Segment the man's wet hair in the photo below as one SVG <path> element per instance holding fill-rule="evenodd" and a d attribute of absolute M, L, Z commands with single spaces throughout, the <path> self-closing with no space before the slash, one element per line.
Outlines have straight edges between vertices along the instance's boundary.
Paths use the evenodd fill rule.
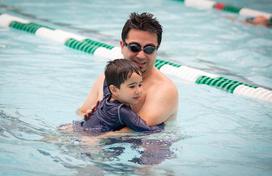
<path fill-rule="evenodd" d="M 160 45 L 162 38 L 162 31 L 163 33 L 162 27 L 153 14 L 152 14 L 145 12 L 141 14 L 135 13 L 135 12 L 130 14 L 130 17 L 125 24 L 122 31 L 122 40 L 124 41 L 127 39 L 129 31 L 132 29 L 140 30 L 143 31 L 147 31 L 152 33 L 156 33 L 158 37 L 158 45 Z"/>

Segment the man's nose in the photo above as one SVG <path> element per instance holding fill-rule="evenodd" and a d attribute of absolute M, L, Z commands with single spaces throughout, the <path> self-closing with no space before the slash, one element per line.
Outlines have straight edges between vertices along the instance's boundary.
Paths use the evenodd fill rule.
<path fill-rule="evenodd" d="M 143 50 L 142 50 L 138 52 L 137 57 L 139 59 L 144 59 L 145 58 L 145 54 Z"/>

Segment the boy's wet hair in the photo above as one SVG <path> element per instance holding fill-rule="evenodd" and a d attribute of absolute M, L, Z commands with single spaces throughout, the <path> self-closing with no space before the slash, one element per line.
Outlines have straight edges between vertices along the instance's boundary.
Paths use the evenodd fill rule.
<path fill-rule="evenodd" d="M 153 14 L 147 13 L 145 12 L 141 14 L 135 13 L 131 13 L 130 17 L 125 24 L 122 31 L 122 40 L 124 41 L 127 39 L 129 31 L 132 29 L 133 29 L 155 33 L 157 34 L 157 37 L 158 45 L 160 45 L 162 38 L 162 31 L 163 33 L 162 27 Z"/>
<path fill-rule="evenodd" d="M 140 69 L 137 65 L 130 61 L 125 59 L 116 59 L 112 61 L 109 61 L 105 68 L 105 78 L 107 83 L 108 89 L 110 85 L 113 85 L 120 89 L 120 85 L 125 82 L 128 78 L 130 78 L 133 73 L 134 72 L 141 76 L 142 76 L 142 73 Z"/>

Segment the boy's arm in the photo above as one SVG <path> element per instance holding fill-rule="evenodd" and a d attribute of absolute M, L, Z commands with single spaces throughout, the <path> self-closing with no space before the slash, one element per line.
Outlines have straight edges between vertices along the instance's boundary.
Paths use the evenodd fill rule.
<path fill-rule="evenodd" d="M 123 106 L 120 109 L 120 114 L 119 112 L 120 118 L 118 119 L 122 122 L 121 123 L 125 125 L 134 131 L 141 132 L 159 132 L 163 130 L 164 130 L 164 123 L 159 124 L 161 125 L 152 126 L 148 126 L 144 120 L 142 119 L 132 111 L 128 108 Z"/>

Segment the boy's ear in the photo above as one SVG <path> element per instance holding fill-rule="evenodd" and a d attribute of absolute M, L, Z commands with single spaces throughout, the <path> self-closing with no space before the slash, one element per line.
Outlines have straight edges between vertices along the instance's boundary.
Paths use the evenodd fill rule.
<path fill-rule="evenodd" d="M 111 92 L 114 96 L 118 96 L 118 94 L 116 86 L 112 85 L 110 85 L 109 88 Z"/>

